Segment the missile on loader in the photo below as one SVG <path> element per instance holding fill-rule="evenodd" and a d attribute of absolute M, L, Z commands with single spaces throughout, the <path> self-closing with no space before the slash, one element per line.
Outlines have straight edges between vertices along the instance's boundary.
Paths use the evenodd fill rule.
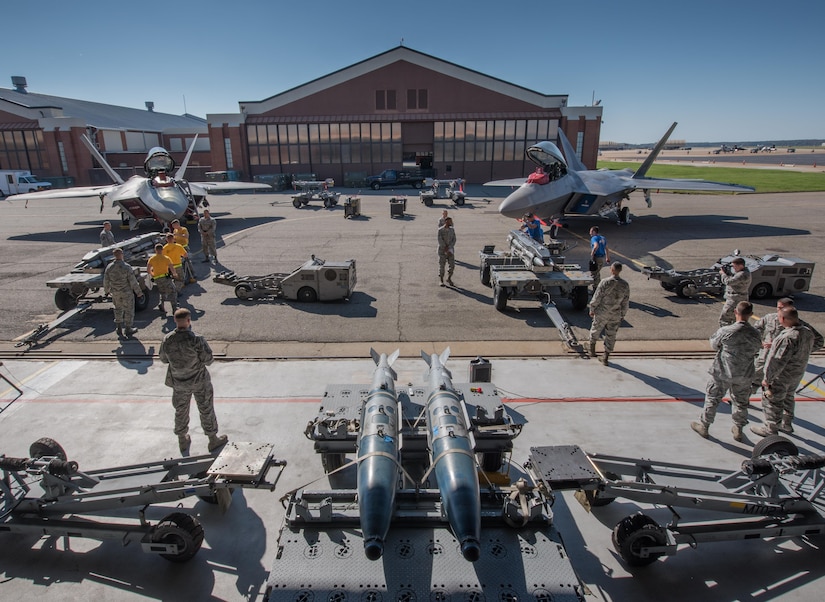
<path fill-rule="evenodd" d="M 451 374 L 445 365 L 451 351 L 448 347 L 440 356 L 436 354 L 429 355 L 422 351 L 421 355 L 429 367 L 428 378 L 429 390 L 427 404 L 428 443 L 431 455 L 431 469 L 435 473 L 441 497 L 442 507 L 454 535 L 458 539 L 463 557 L 473 563 L 480 557 L 480 494 L 474 453 L 466 419 L 460 400 L 451 381 Z"/>
<path fill-rule="evenodd" d="M 365 553 L 368 559 L 377 560 L 382 556 L 385 540 L 394 510 L 394 502 L 399 479 L 398 404 L 394 383 L 397 376 L 391 366 L 399 355 L 400 349 L 388 356 L 371 349 L 370 354 L 376 364 L 372 385 L 362 409 L 361 426 L 358 444 L 358 455 L 357 486 L 361 527 L 363 536 Z"/>

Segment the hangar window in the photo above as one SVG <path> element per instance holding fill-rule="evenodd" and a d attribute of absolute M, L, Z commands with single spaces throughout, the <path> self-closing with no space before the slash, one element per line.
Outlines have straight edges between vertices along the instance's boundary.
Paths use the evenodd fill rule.
<path fill-rule="evenodd" d="M 376 90 L 375 95 L 375 110 L 396 110 L 396 90 Z"/>
<path fill-rule="evenodd" d="M 407 89 L 407 110 L 424 109 L 428 109 L 428 89 Z"/>

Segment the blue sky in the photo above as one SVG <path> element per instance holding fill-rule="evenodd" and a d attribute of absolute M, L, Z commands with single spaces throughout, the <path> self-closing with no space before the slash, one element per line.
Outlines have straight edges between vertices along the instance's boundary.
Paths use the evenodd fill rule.
<path fill-rule="evenodd" d="M 588 105 L 600 99 L 604 108 L 602 140 L 642 143 L 656 141 L 674 120 L 680 123 L 672 137 L 693 142 L 825 138 L 825 67 L 823 63 L 823 1 L 699 0 L 678 3 L 646 0 L 511 1 L 417 0 L 280 2 L 275 0 L 132 2 L 39 0 L 34 6 L 19 0 L 4 8 L 3 51 L 0 87 L 11 88 L 11 75 L 26 76 L 30 91 L 140 108 L 152 100 L 157 111 L 178 114 L 236 113 L 240 101 L 263 99 L 395 47 L 403 39 L 407 47 L 546 94 L 568 94 L 570 105 Z"/>

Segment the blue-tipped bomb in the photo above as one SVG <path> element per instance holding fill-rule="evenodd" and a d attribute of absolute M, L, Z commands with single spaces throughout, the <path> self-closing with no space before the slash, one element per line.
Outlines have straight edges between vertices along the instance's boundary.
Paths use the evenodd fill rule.
<path fill-rule="evenodd" d="M 451 374 L 445 365 L 451 351 L 448 347 L 440 356 L 436 354 L 429 355 L 422 351 L 421 355 L 429 367 L 428 377 L 429 389 L 427 408 L 428 440 L 433 468 L 438 484 L 444 511 L 454 535 L 459 541 L 462 554 L 466 560 L 473 562 L 480 557 L 480 494 L 474 453 L 459 399 L 451 383 Z"/>
<path fill-rule="evenodd" d="M 358 460 L 357 485 L 361 526 L 364 542 L 365 555 L 371 560 L 378 560 L 383 555 L 384 543 L 392 518 L 399 475 L 398 418 L 398 402 L 394 384 L 397 375 L 391 367 L 399 355 L 398 349 L 388 357 L 371 349 L 370 354 L 376 364 L 371 388 L 363 407 L 360 435 L 358 443 Z"/>

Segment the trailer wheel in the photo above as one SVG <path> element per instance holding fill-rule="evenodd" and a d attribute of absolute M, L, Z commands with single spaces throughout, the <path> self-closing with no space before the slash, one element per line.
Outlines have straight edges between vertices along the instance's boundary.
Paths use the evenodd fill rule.
<path fill-rule="evenodd" d="M 151 536 L 152 543 L 170 543 L 177 544 L 180 549 L 176 554 L 159 554 L 164 558 L 173 562 L 184 562 L 189 560 L 197 553 L 201 546 L 204 538 L 204 531 L 198 520 L 194 517 L 188 514 L 180 512 L 176 512 L 166 516 L 157 524 Z"/>
<path fill-rule="evenodd" d="M 252 291 L 252 287 L 248 284 L 243 283 L 236 285 L 234 290 L 237 298 L 243 300 L 249 300 L 253 298 Z"/>
<path fill-rule="evenodd" d="M 62 460 L 67 460 L 67 456 L 65 451 L 59 443 L 50 438 L 45 437 L 39 439 L 31 444 L 29 450 L 29 458 L 38 458 L 46 456 L 54 456 Z"/>
<path fill-rule="evenodd" d="M 329 473 L 343 466 L 345 462 L 345 454 L 341 453 L 321 453 L 321 462 L 325 473 Z"/>
<path fill-rule="evenodd" d="M 77 306 L 78 302 L 76 296 L 66 289 L 57 289 L 54 296 L 55 306 L 62 311 L 67 311 Z"/>
<path fill-rule="evenodd" d="M 696 286 L 693 282 L 689 281 L 682 281 L 675 287 L 675 291 L 678 296 L 684 298 L 690 298 L 696 296 L 698 293 Z"/>
<path fill-rule="evenodd" d="M 489 265 L 482 265 L 480 268 L 480 277 L 481 283 L 485 286 L 489 287 L 491 282 L 491 269 Z"/>
<path fill-rule="evenodd" d="M 494 288 L 493 299 L 494 305 L 497 310 L 502 312 L 506 310 L 507 304 L 507 295 L 503 288 L 499 285 L 495 285 Z"/>
<path fill-rule="evenodd" d="M 135 296 L 135 303 L 134 307 L 136 312 L 144 311 L 148 307 L 150 303 L 149 298 L 149 289 L 145 289 L 141 291 L 143 293 L 141 297 Z"/>
<path fill-rule="evenodd" d="M 303 302 L 312 303 L 317 301 L 317 293 L 313 288 L 309 287 L 303 287 L 297 291 L 297 300 Z"/>
<path fill-rule="evenodd" d="M 666 290 L 671 292 L 675 291 L 675 287 L 674 285 L 664 281 L 660 281 L 660 284 L 662 288 Z"/>
<path fill-rule="evenodd" d="M 380 190 L 380 183 L 376 182 L 374 182 L 371 184 L 371 188 L 376 191 L 379 190 Z"/>
<path fill-rule="evenodd" d="M 752 460 L 764 456 L 773 454 L 793 456 L 798 455 L 799 451 L 796 445 L 791 441 L 779 435 L 770 435 L 757 442 L 752 451 Z"/>
<path fill-rule="evenodd" d="M 572 305 L 575 310 L 582 310 L 586 308 L 588 303 L 588 286 L 578 286 L 573 288 L 572 295 Z"/>
<path fill-rule="evenodd" d="M 423 197 L 422 201 L 426 207 L 431 207 L 433 204 L 433 199 L 430 197 Z"/>
<path fill-rule="evenodd" d="M 292 203 L 295 208 L 301 208 L 302 205 L 301 200 L 297 199 L 293 199 Z"/>
<path fill-rule="evenodd" d="M 416 189 L 421 189 L 423 185 L 421 181 L 416 181 L 415 183 L 414 181 L 413 187 Z"/>
<path fill-rule="evenodd" d="M 461 196 L 457 196 L 459 197 L 454 198 L 454 203 L 458 206 L 463 206 L 465 203 L 465 198 Z"/>
<path fill-rule="evenodd" d="M 763 299 L 771 296 L 773 290 L 770 284 L 762 282 L 756 285 L 751 292 L 750 296 L 756 299 Z"/>
<path fill-rule="evenodd" d="M 641 513 L 637 513 L 622 520 L 614 528 L 612 537 L 613 545 L 624 561 L 631 566 L 647 566 L 661 556 L 662 552 L 652 553 L 645 557 L 640 556 L 641 548 L 649 546 L 660 546 L 666 544 L 666 539 L 663 529 L 650 517 Z"/>

